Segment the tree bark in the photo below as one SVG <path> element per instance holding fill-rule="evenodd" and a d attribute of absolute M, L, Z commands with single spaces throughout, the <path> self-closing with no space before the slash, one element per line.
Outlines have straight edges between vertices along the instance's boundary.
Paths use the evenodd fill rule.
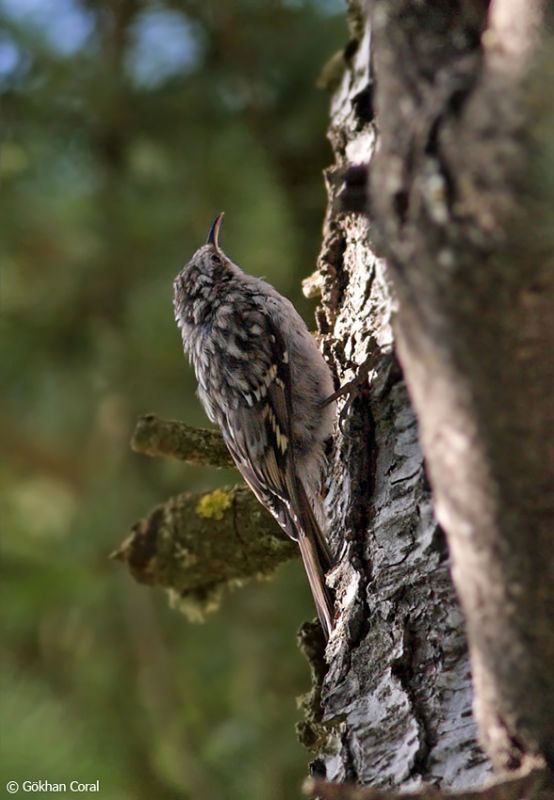
<path fill-rule="evenodd" d="M 323 303 L 317 318 L 326 354 L 335 366 L 340 384 L 352 378 L 364 363 L 369 369 L 369 380 L 342 410 L 342 433 L 338 432 L 331 474 L 328 508 L 335 551 L 344 554 L 332 575 L 339 610 L 337 629 L 327 649 L 328 670 L 323 683 L 317 732 L 306 737 L 323 745 L 311 771 L 333 781 L 347 781 L 381 787 L 410 787 L 422 781 L 459 788 L 480 783 L 490 768 L 479 747 L 472 715 L 472 690 L 462 617 L 452 588 L 445 539 L 435 520 L 414 415 L 396 358 L 392 325 L 395 303 L 385 266 L 372 247 L 372 226 L 366 217 L 341 211 L 344 176 L 352 166 L 373 160 L 378 132 L 372 110 L 375 77 L 371 69 L 369 20 L 362 4 L 350 4 L 351 40 L 346 49 L 347 68 L 332 100 L 330 137 L 337 163 L 326 172 L 329 200 L 318 279 L 310 279 L 307 288 L 320 287 Z"/>
<path fill-rule="evenodd" d="M 397 351 L 416 410 L 438 518 L 448 537 L 455 583 L 464 609 L 470 645 L 478 721 L 483 744 L 497 768 L 509 770 L 546 762 L 554 767 L 554 559 L 551 546 L 554 520 L 554 411 L 551 398 L 554 385 L 554 268 L 551 210 L 554 205 L 553 165 L 554 114 L 551 101 L 554 40 L 547 35 L 546 2 L 497 0 L 487 8 L 487 3 L 414 4 L 405 0 L 386 0 L 371 4 L 380 152 L 371 171 L 370 203 L 399 302 L 396 330 Z"/>

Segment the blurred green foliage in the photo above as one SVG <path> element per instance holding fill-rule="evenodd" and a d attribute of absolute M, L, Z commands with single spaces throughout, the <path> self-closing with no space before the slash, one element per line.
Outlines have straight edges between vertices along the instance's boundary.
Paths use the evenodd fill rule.
<path fill-rule="evenodd" d="M 0 86 L 2 91 L 0 145 L 1 290 L 3 391 L 1 396 L 0 433 L 8 459 L 1 466 L 3 655 L 0 677 L 2 708 L 2 780 L 46 779 L 55 782 L 101 779 L 101 798 L 204 798 L 271 800 L 296 796 L 308 755 L 294 739 L 295 697 L 308 688 L 308 669 L 295 647 L 295 629 L 314 612 L 299 564 L 287 565 L 274 580 L 230 595 L 224 609 L 202 626 L 192 626 L 168 607 L 166 596 L 138 586 L 107 557 L 137 518 L 176 491 L 214 487 L 237 476 L 134 455 L 127 446 L 136 415 L 148 411 L 205 425 L 172 316 L 171 283 L 179 267 L 204 239 L 213 215 L 227 211 L 223 240 L 226 251 L 247 270 L 266 277 L 311 315 L 299 294 L 299 279 L 314 269 L 324 204 L 321 169 L 331 158 L 325 140 L 327 98 L 314 89 L 319 69 L 344 38 L 343 8 L 339 2 L 289 1 L 0 0 Z"/>

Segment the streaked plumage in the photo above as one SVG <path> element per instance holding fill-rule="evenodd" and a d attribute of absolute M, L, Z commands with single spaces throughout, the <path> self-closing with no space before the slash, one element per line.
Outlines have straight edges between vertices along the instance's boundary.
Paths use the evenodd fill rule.
<path fill-rule="evenodd" d="M 321 623 L 328 638 L 332 627 L 332 606 L 323 576 L 331 564 L 330 552 L 320 525 L 323 517 L 319 493 L 325 461 L 324 445 L 332 431 L 335 409 L 334 402 L 324 406 L 322 402 L 334 392 L 331 373 L 306 325 L 289 301 L 263 280 L 246 274 L 223 253 L 217 242 L 222 213 L 214 222 L 206 245 L 198 249 L 176 278 L 174 284 L 175 317 L 182 334 L 184 349 L 195 370 L 198 383 L 198 395 L 210 420 L 219 425 L 228 448 L 239 470 L 260 501 L 275 517 L 285 532 L 298 542 Z"/>

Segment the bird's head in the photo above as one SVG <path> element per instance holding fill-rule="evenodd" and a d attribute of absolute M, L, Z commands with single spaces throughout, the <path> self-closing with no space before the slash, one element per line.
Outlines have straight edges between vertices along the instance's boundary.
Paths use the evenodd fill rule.
<path fill-rule="evenodd" d="M 176 318 L 178 322 L 182 319 L 197 323 L 203 319 L 213 303 L 217 301 L 218 297 L 232 276 L 233 267 L 232 263 L 223 252 L 219 244 L 219 234 L 224 215 L 223 211 L 215 219 L 211 226 L 206 243 L 198 249 L 177 275 L 173 284 L 174 292 L 174 303 Z"/>

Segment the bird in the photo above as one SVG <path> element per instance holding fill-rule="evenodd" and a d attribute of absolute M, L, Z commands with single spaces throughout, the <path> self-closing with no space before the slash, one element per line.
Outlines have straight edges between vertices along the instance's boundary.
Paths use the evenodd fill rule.
<path fill-rule="evenodd" d="M 333 629 L 333 601 L 324 577 L 334 563 L 327 539 L 321 491 L 326 462 L 326 443 L 332 437 L 336 412 L 333 394 L 333 376 L 312 335 L 291 302 L 263 279 L 247 274 L 224 253 L 219 242 L 223 211 L 213 221 L 206 241 L 178 273 L 172 286 L 175 319 L 182 336 L 183 348 L 196 374 L 198 397 L 210 421 L 219 426 L 225 443 L 239 471 L 259 501 L 275 518 L 286 535 L 297 542 L 323 632 L 327 641 Z"/>

